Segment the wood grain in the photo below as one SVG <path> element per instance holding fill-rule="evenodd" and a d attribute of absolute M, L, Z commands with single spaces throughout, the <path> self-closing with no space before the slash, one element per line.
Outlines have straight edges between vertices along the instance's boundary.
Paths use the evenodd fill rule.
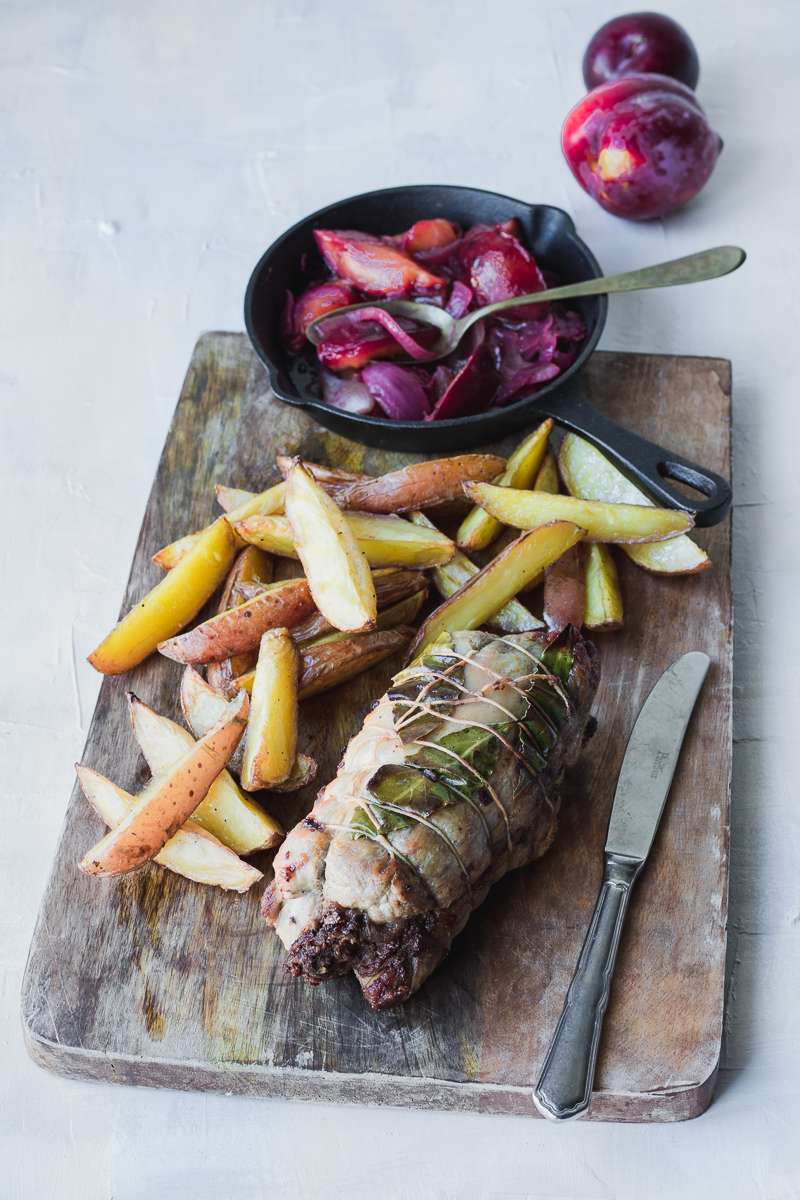
<path fill-rule="evenodd" d="M 697 535 L 714 560 L 714 569 L 687 579 L 657 579 L 620 560 L 626 608 L 626 630 L 598 637 L 604 674 L 596 708 L 600 726 L 566 788 L 560 836 L 545 860 L 500 882 L 458 941 L 450 958 L 409 1004 L 392 1013 L 372 1014 L 350 978 L 312 990 L 285 977 L 281 944 L 262 927 L 256 895 L 237 897 L 195 885 L 152 866 L 120 880 L 92 881 L 76 871 L 76 861 L 102 830 L 76 788 L 35 932 L 23 989 L 23 1020 L 28 1049 L 37 1062 L 62 1074 L 151 1085 L 266 1095 L 535 1115 L 529 1094 L 560 1008 L 599 883 L 600 857 L 616 777 L 634 716 L 656 678 L 680 653 L 693 648 L 709 652 L 713 666 L 686 744 L 652 859 L 635 895 L 615 981 L 590 1117 L 599 1120 L 677 1120 L 701 1113 L 711 1099 L 721 1038 L 728 872 L 731 682 L 730 544 L 728 524 Z M 242 334 L 206 334 L 197 343 L 145 514 L 123 607 L 128 609 L 159 577 L 148 558 L 159 546 L 212 517 L 214 482 L 261 488 L 275 476 L 274 453 L 294 453 L 357 470 L 384 471 L 412 459 L 359 446 L 323 431 L 303 414 L 274 400 Z M 582 379 L 594 403 L 635 429 L 724 473 L 729 471 L 730 370 L 726 360 L 596 353 Z M 146 776 L 128 727 L 124 693 L 129 687 L 160 711 L 177 716 L 178 665 L 155 657 L 125 678 L 104 680 L 83 759 L 133 791 Z M 318 757 L 322 781 L 332 776 L 345 743 L 392 672 L 390 663 L 305 706 L 301 749 Z M 311 794 L 275 798 L 271 809 L 289 826 L 310 803 Z"/>

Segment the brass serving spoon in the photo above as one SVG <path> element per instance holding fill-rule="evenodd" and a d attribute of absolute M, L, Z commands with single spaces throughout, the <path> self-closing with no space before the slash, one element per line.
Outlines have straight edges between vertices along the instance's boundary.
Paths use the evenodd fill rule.
<path fill-rule="evenodd" d="M 457 319 L 443 309 L 428 303 L 404 300 L 373 300 L 332 310 L 309 324 L 306 333 L 315 346 L 324 340 L 322 327 L 326 321 L 368 308 L 381 309 L 394 316 L 405 318 L 438 329 L 438 338 L 417 358 L 408 357 L 398 358 L 394 362 L 431 362 L 446 357 L 456 348 L 469 329 L 485 318 L 526 305 L 588 296 L 683 285 L 721 277 L 734 271 L 746 260 L 745 250 L 734 246 L 721 246 L 648 267 L 615 275 L 596 278 L 507 299 L 486 305 Z"/>

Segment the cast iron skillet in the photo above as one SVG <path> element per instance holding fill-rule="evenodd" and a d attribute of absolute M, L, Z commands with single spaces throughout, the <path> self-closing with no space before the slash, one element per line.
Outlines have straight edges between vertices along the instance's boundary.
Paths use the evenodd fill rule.
<path fill-rule="evenodd" d="M 731 487 L 722 477 L 641 437 L 610 420 L 587 401 L 578 376 L 600 339 L 607 315 L 607 297 L 588 297 L 568 302 L 580 311 L 589 332 L 575 362 L 560 376 L 532 394 L 506 406 L 467 417 L 431 422 L 399 421 L 344 412 L 323 403 L 315 370 L 287 353 L 280 330 L 287 289 L 297 294 L 320 273 L 319 257 L 313 239 L 313 228 L 357 229 L 376 234 L 398 232 L 426 217 L 446 216 L 466 228 L 479 223 L 497 223 L 515 216 L 523 229 L 523 239 L 540 263 L 565 283 L 601 276 L 602 270 L 590 250 L 578 236 L 570 216 L 554 206 L 532 204 L 484 190 L 448 185 L 416 185 L 368 192 L 324 207 L 291 227 L 262 255 L 250 278 L 245 297 L 245 325 L 255 351 L 267 369 L 274 393 L 285 402 L 310 410 L 322 426 L 368 445 L 399 451 L 447 453 L 492 442 L 544 416 L 551 416 L 563 427 L 583 435 L 605 453 L 632 480 L 642 485 L 656 502 L 693 513 L 698 526 L 714 525 L 724 518 L 731 503 Z M 706 499 L 691 499 L 669 485 L 671 479 L 699 491 Z"/>

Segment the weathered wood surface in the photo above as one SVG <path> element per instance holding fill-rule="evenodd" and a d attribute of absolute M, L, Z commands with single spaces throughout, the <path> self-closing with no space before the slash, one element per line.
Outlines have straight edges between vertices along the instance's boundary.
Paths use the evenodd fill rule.
<path fill-rule="evenodd" d="M 634 898 L 613 989 L 590 1117 L 599 1120 L 675 1120 L 698 1115 L 711 1099 L 722 1031 L 731 746 L 731 634 L 728 524 L 697 535 L 713 557 L 715 569 L 688 579 L 657 579 L 622 561 L 627 625 L 622 633 L 599 636 L 604 675 L 596 706 L 600 726 L 566 788 L 559 839 L 543 861 L 500 882 L 459 939 L 449 959 L 411 1002 L 393 1013 L 371 1014 L 350 977 L 313 990 L 284 977 L 282 947 L 259 919 L 257 893 L 242 897 L 200 887 L 153 866 L 121 880 L 97 881 L 82 876 L 74 866 L 101 828 L 76 788 L 71 799 L 61 842 L 36 928 L 23 990 L 23 1021 L 29 1052 L 42 1065 L 67 1075 L 152 1085 L 291 1097 L 536 1115 L 529 1095 L 563 1000 L 599 883 L 601 849 L 618 769 L 634 717 L 653 682 L 686 649 L 704 649 L 714 664 L 689 734 L 652 859 Z M 269 481 L 275 452 L 296 453 L 356 469 L 383 471 L 410 458 L 370 450 L 323 431 L 300 412 L 274 400 L 242 334 L 207 334 L 197 344 L 146 511 L 123 607 L 128 608 L 158 577 L 148 558 L 161 544 L 209 520 L 215 481 L 256 488 Z M 636 429 L 724 473 L 729 471 L 730 370 L 726 360 L 596 353 L 583 379 L 595 403 Z M 178 665 L 155 657 L 129 676 L 104 680 L 83 760 L 133 790 L 146 775 L 129 730 L 124 694 L 129 687 L 160 711 L 177 716 Z M 389 665 L 303 706 L 304 749 L 318 757 L 322 780 L 331 777 L 346 741 L 390 675 Z M 310 794 L 276 798 L 272 809 L 289 825 L 311 801 Z"/>

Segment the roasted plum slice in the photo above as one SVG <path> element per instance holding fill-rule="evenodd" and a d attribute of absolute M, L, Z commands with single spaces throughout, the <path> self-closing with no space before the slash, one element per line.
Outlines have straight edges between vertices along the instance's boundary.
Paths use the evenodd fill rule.
<path fill-rule="evenodd" d="M 350 282 L 362 293 L 385 298 L 407 295 L 411 293 L 429 293 L 439 291 L 446 286 L 446 280 L 430 272 L 407 254 L 379 238 L 355 231 L 315 230 L 314 237 L 323 259 L 334 275 Z"/>

